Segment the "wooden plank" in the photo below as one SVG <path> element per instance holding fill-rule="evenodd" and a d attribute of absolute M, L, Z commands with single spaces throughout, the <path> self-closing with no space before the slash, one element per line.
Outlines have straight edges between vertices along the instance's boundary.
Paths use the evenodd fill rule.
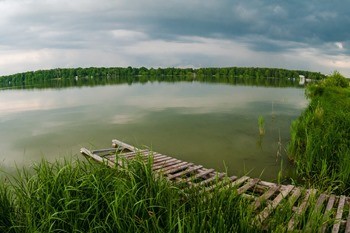
<path fill-rule="evenodd" d="M 198 183 L 192 185 L 195 186 L 205 186 L 210 183 L 216 180 L 219 180 L 225 176 L 227 174 L 216 172 L 213 176 Z"/>
<path fill-rule="evenodd" d="M 316 202 L 314 211 L 320 211 L 321 208 L 323 204 L 327 197 L 327 195 L 323 193 L 322 193 L 317 200 L 317 202 Z"/>
<path fill-rule="evenodd" d="M 165 175 L 169 173 L 166 173 L 170 170 L 172 170 L 182 166 L 188 165 L 190 165 L 188 164 L 193 165 L 193 164 L 187 162 L 181 161 L 181 162 L 176 164 L 165 167 L 161 169 L 159 169 L 159 173 L 160 172 Z"/>
<path fill-rule="evenodd" d="M 197 179 L 205 176 L 211 173 L 213 173 L 216 171 L 213 169 L 206 169 L 203 171 L 198 173 L 191 177 L 189 177 L 185 179 L 178 181 L 176 182 L 181 183 L 188 183 Z"/>
<path fill-rule="evenodd" d="M 162 173 L 165 175 L 167 175 L 180 171 L 182 171 L 187 168 L 194 165 L 192 164 L 194 163 L 185 163 L 187 164 L 179 165 L 178 165 L 171 169 L 169 169 Z"/>
<path fill-rule="evenodd" d="M 237 179 L 237 177 L 235 176 L 231 177 L 234 178 L 232 183 L 229 184 L 220 188 L 221 190 L 226 189 L 232 188 L 236 188 L 241 185 L 241 184 L 245 182 L 249 179 L 251 178 L 247 176 L 243 176 Z M 238 193 L 238 188 L 237 191 Z"/>
<path fill-rule="evenodd" d="M 237 188 L 237 193 L 240 194 L 244 193 L 245 192 L 249 189 L 256 185 L 260 180 L 261 179 L 255 178 L 254 179 L 250 179 L 248 183 L 238 189 Z"/>
<path fill-rule="evenodd" d="M 91 158 L 98 162 L 105 164 L 110 167 L 115 167 L 115 163 L 113 163 L 110 161 L 95 154 L 91 153 L 88 149 L 84 148 L 81 148 L 80 151 L 82 154 Z"/>
<path fill-rule="evenodd" d="M 179 160 L 174 158 L 166 157 L 168 158 L 161 159 L 161 160 L 154 163 L 153 164 L 153 170 L 157 170 L 161 168 L 167 163 L 171 163 L 175 161 L 181 161 Z"/>
<path fill-rule="evenodd" d="M 333 207 L 335 200 L 336 196 L 335 195 L 331 195 L 328 201 L 324 214 L 324 219 L 326 220 L 328 216 L 327 216 L 330 211 Z M 321 232 L 325 232 L 326 230 L 327 225 L 325 224 L 328 222 L 325 222 L 322 227 Z"/>
<path fill-rule="evenodd" d="M 150 152 L 147 150 L 137 150 L 139 151 L 135 151 L 124 153 L 119 153 L 118 155 L 122 157 L 128 158 L 136 156 L 138 154 L 142 155 L 146 155 L 147 153 L 147 156 Z"/>
<path fill-rule="evenodd" d="M 289 205 L 293 207 L 295 203 L 301 195 L 301 189 L 297 187 L 293 189 L 292 192 L 292 193 L 288 200 L 289 204 Z"/>
<path fill-rule="evenodd" d="M 213 176 L 198 183 L 195 183 L 191 184 L 192 187 L 205 186 L 210 183 L 216 180 L 218 180 L 225 176 L 227 174 L 221 173 L 216 172 L 214 176 L 213 174 Z"/>
<path fill-rule="evenodd" d="M 310 196 L 312 196 L 316 194 L 316 190 L 314 189 L 310 189 L 308 190 L 307 190 L 304 198 L 302 202 L 298 208 L 297 209 L 295 213 L 290 220 L 288 224 L 288 231 L 290 231 L 294 230 L 294 228 L 299 222 L 299 216 L 301 216 L 306 210 L 309 203 Z"/>
<path fill-rule="evenodd" d="M 140 155 L 141 159 L 144 161 L 149 160 L 147 159 L 152 158 L 153 160 L 153 161 L 157 158 L 161 157 L 162 158 L 166 156 L 156 153 L 155 153 L 147 152 L 147 151 L 141 154 Z M 136 156 L 137 156 L 139 152 L 131 152 L 124 154 L 120 154 L 120 157 L 130 160 L 136 158 Z"/>
<path fill-rule="evenodd" d="M 342 218 L 343 210 L 345 202 L 345 196 L 343 195 L 341 195 L 339 199 L 339 202 L 336 215 L 335 220 L 335 224 L 334 224 L 332 229 L 332 233 L 338 233 L 339 231 L 340 225 Z"/>
<path fill-rule="evenodd" d="M 271 187 L 270 187 L 267 192 L 266 192 L 261 196 L 257 199 L 253 205 L 254 210 L 258 209 L 262 203 L 269 199 L 269 198 L 281 187 L 276 185 Z"/>
<path fill-rule="evenodd" d="M 199 192 L 199 193 L 208 192 L 212 191 L 213 190 L 218 187 L 222 186 L 237 179 L 237 177 L 236 176 L 232 176 L 228 178 L 225 178 L 209 186 L 204 188 L 204 189 Z"/>
<path fill-rule="evenodd" d="M 153 162 L 156 162 L 160 160 L 161 159 L 166 158 L 170 158 L 166 156 L 161 154 L 156 153 L 154 154 L 150 154 L 147 156 L 153 157 Z"/>
<path fill-rule="evenodd" d="M 183 161 L 175 159 L 173 160 L 168 160 L 163 163 L 159 164 L 161 165 L 155 166 L 151 169 L 153 169 L 153 171 L 163 170 L 168 167 L 171 166 L 178 164 L 183 162 Z"/>
<path fill-rule="evenodd" d="M 235 181 L 224 187 L 222 188 L 229 188 L 233 187 L 235 188 L 239 186 L 241 184 L 248 180 L 250 177 L 246 176 L 244 176 L 240 177 L 241 178 L 235 180 Z"/>
<path fill-rule="evenodd" d="M 152 159 L 153 164 L 159 160 L 159 159 L 166 158 L 167 156 L 155 153 L 151 154 L 145 154 L 142 158 L 142 160 L 147 161 L 149 160 L 147 159 Z"/>
<path fill-rule="evenodd" d="M 275 187 L 276 185 L 277 184 L 265 181 L 260 181 L 259 184 L 265 186 L 269 188 Z"/>
<path fill-rule="evenodd" d="M 350 207 L 349 210 L 348 216 L 346 221 L 345 232 L 346 233 L 350 233 Z M 347 202 L 348 208 L 350 204 L 348 200 L 347 199 Z"/>
<path fill-rule="evenodd" d="M 293 185 L 289 185 L 285 186 L 281 186 L 280 188 L 280 192 L 271 203 L 266 207 L 264 209 L 261 213 L 256 216 L 255 221 L 255 222 L 262 223 L 266 220 L 266 219 L 285 197 L 291 192 L 294 187 Z"/>
<path fill-rule="evenodd" d="M 315 205 L 314 209 L 312 211 L 311 215 L 319 214 L 322 209 L 323 204 L 327 197 L 327 195 L 323 193 L 318 197 L 318 198 Z M 306 228 L 306 232 L 311 232 L 311 224 L 312 224 L 310 220 L 306 225 L 305 230 Z"/>
<path fill-rule="evenodd" d="M 104 149 L 92 150 L 91 153 L 94 154 L 102 153 L 107 152 L 112 152 L 116 153 L 117 151 L 117 149 L 115 148 L 108 148 Z"/>
<path fill-rule="evenodd" d="M 215 170 L 213 169 L 208 169 L 204 170 L 204 171 L 197 174 L 193 177 L 195 179 L 203 177 L 210 174 L 211 173 L 215 172 Z"/>
<path fill-rule="evenodd" d="M 127 152 L 129 153 L 117 154 L 117 156 L 106 156 L 106 158 L 114 162 L 116 158 L 118 161 L 118 163 L 122 163 L 126 162 L 122 160 L 130 160 L 134 159 L 139 152 Z M 141 158 L 143 160 L 145 160 L 149 158 L 146 154 L 150 153 L 146 150 L 142 151 L 144 152 L 140 151 L 142 153 Z"/>
<path fill-rule="evenodd" d="M 153 166 L 156 166 L 163 163 L 167 161 L 171 161 L 169 160 L 173 161 L 175 159 L 167 156 L 166 156 L 158 159 L 157 159 L 153 162 Z M 175 160 L 177 160 L 176 158 Z"/>
<path fill-rule="evenodd" d="M 131 151 L 135 151 L 139 149 L 135 147 L 120 141 L 116 139 L 113 139 L 112 142 L 112 146 L 117 148 L 118 147 L 127 149 Z"/>
<path fill-rule="evenodd" d="M 188 169 L 181 172 L 175 173 L 177 174 L 169 175 L 168 178 L 170 180 L 186 175 L 199 169 L 203 167 L 204 166 L 199 165 L 198 166 L 194 166 Z"/>

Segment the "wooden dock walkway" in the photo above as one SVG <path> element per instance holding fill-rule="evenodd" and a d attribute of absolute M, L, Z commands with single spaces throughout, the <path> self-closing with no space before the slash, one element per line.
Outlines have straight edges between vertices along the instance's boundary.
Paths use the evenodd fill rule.
<path fill-rule="evenodd" d="M 205 191 L 209 192 L 217 187 L 233 187 L 238 194 L 250 200 L 256 213 L 255 224 L 264 224 L 280 204 L 288 202 L 288 206 L 294 213 L 285 227 L 290 231 L 296 231 L 300 232 L 299 226 L 300 216 L 307 212 L 309 215 L 316 214 L 324 217 L 323 226 L 320 232 L 325 232 L 331 230 L 331 232 L 350 232 L 350 198 L 343 195 L 339 196 L 321 193 L 315 189 L 306 189 L 290 185 L 284 185 L 263 181 L 257 178 L 251 178 L 247 176 L 238 177 L 236 176 L 229 177 L 224 173 L 217 172 L 213 169 L 204 168 L 203 166 L 187 162 L 165 155 L 145 149 L 140 149 L 117 140 L 112 140 L 112 148 L 88 151 L 85 147 L 81 149 L 81 153 L 99 162 L 104 163 L 110 167 L 114 167 L 121 164 L 123 160 L 117 158 L 132 159 L 138 154 L 146 159 L 151 155 L 153 162 L 152 169 L 158 174 L 162 175 L 172 182 L 181 183 L 184 189 L 203 186 Z M 312 202 L 313 209 L 310 207 Z"/>

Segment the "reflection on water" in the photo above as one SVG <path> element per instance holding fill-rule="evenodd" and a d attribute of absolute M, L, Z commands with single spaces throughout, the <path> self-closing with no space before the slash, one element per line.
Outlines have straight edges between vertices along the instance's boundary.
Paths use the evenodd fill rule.
<path fill-rule="evenodd" d="M 187 161 L 222 170 L 227 169 L 230 174 L 242 174 L 248 172 L 253 176 L 259 176 L 263 171 L 262 178 L 275 179 L 280 166 L 280 158 L 276 157 L 280 142 L 282 145 L 282 156 L 284 166 L 288 167 L 286 156 L 283 150 L 289 138 L 289 128 L 291 121 L 297 117 L 306 105 L 303 89 L 291 88 L 278 88 L 201 83 L 197 82 L 178 82 L 176 83 L 154 83 L 58 89 L 9 90 L 0 92 L 0 118 L 1 128 L 0 132 L 1 142 L 0 160 L 3 166 L 10 168 L 16 165 L 27 165 L 44 157 L 50 160 L 79 154 L 79 147 L 85 146 L 89 148 L 110 147 L 111 139 L 116 138 L 138 146 L 147 145 L 158 151 Z M 265 135 L 259 143 L 258 119 L 259 115 L 265 118 Z"/>

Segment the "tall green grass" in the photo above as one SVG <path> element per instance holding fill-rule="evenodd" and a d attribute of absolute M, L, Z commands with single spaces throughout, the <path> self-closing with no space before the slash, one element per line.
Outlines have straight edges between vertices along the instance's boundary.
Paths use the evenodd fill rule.
<path fill-rule="evenodd" d="M 226 192 L 218 193 L 203 204 L 203 193 L 200 198 L 194 191 L 192 195 L 185 195 L 179 188 L 172 185 L 163 178 L 155 177 L 152 171 L 150 163 L 145 163 L 139 160 L 128 163 L 127 168 L 110 169 L 102 165 L 80 161 L 71 162 L 51 163 L 44 161 L 34 167 L 34 173 L 23 170 L 11 181 L 3 182 L 0 186 L 0 232 L 210 232 L 254 232 L 253 227 L 241 217 L 245 215 L 244 203 L 235 194 Z"/>
<path fill-rule="evenodd" d="M 161 177 L 153 175 L 151 161 L 144 163 L 140 158 L 130 162 L 124 162 L 128 166 L 111 169 L 106 166 L 85 161 L 68 161 L 51 163 L 44 161 L 34 166 L 34 172 L 29 172 L 25 169 L 10 180 L 4 181 L 0 186 L 0 232 L 266 232 L 285 232 L 287 223 L 294 212 L 287 201 L 280 205 L 265 225 L 260 225 L 255 220 L 257 212 L 252 210 L 251 200 L 238 195 L 234 187 L 222 188 L 218 187 L 210 193 L 201 188 L 183 190 Z M 310 211 L 299 217 L 301 229 L 319 230 L 322 222 L 319 218 L 313 217 Z M 310 222 L 310 226 L 306 226 L 306 222 Z"/>
<path fill-rule="evenodd" d="M 290 157 L 295 163 L 299 176 L 304 177 L 304 181 L 308 182 L 321 189 L 328 189 L 334 192 L 350 194 L 350 94 L 349 81 L 347 80 L 338 73 L 334 73 L 331 77 L 316 85 L 309 86 L 306 93 L 310 101 L 309 105 L 299 118 L 291 124 L 291 141 L 288 148 Z"/>

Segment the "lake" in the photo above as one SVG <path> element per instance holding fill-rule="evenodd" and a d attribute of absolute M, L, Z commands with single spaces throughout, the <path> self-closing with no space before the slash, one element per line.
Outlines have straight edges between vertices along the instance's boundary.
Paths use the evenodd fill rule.
<path fill-rule="evenodd" d="M 247 174 L 269 180 L 275 180 L 281 167 L 287 171 L 291 169 L 285 150 L 290 136 L 289 131 L 291 122 L 298 117 L 307 104 L 304 94 L 304 89 L 291 87 L 264 87 L 195 82 L 148 82 L 142 83 L 55 89 L 0 90 L 0 159 L 1 169 L 11 172 L 18 166 L 28 166 L 45 158 L 51 161 L 74 156 L 81 157 L 78 150 L 82 147 L 95 148 L 106 148 L 111 146 L 111 140 L 115 138 L 136 146 L 146 145 L 158 152 L 208 167 L 223 171 L 227 170 L 232 175 Z M 265 120 L 265 136 L 259 136 L 258 119 L 262 115 Z"/>

